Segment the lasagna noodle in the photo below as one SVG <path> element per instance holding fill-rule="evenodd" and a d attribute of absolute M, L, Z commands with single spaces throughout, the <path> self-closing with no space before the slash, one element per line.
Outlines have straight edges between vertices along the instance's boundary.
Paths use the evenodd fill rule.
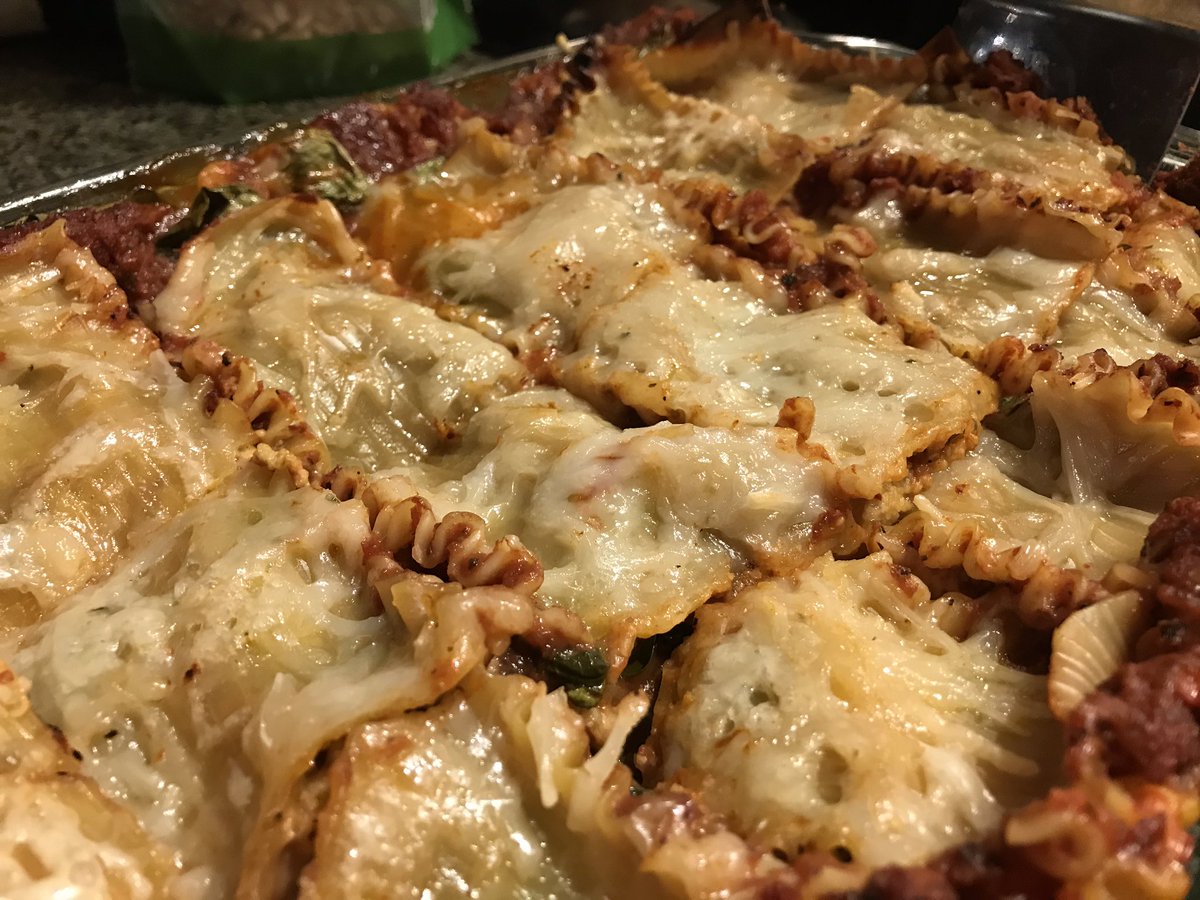
<path fill-rule="evenodd" d="M 761 189 L 773 201 L 783 198 L 812 156 L 802 138 L 783 134 L 752 117 L 743 117 L 718 104 L 670 93 L 652 79 L 638 60 L 624 47 L 604 53 L 599 64 L 587 74 L 596 81 L 594 89 L 576 95 L 574 111 L 559 126 L 555 138 L 570 152 L 584 157 L 596 152 L 619 164 L 645 171 L 662 171 L 671 182 L 711 175 L 738 193 Z"/>
<path fill-rule="evenodd" d="M 168 335 L 207 339 L 253 361 L 261 378 L 294 396 L 309 425 L 326 441 L 336 463 L 374 468 L 417 460 L 454 437 L 479 407 L 522 384 L 525 373 L 509 352 L 463 326 L 441 321 L 433 311 L 399 295 L 380 278 L 372 279 L 361 258 L 332 205 L 287 199 L 262 204 L 227 218 L 190 243 L 170 285 L 154 303 L 155 324 Z"/>
<path fill-rule="evenodd" d="M 1172 336 L 1170 328 L 1160 319 L 1145 313 L 1137 301 L 1126 291 L 1104 284 L 1100 277 L 1087 286 L 1078 298 L 1065 311 L 1051 340 L 1046 342 L 1061 354 L 1068 363 L 1102 349 L 1119 365 L 1126 366 L 1159 354 L 1174 358 L 1200 359 L 1200 351 L 1195 344 Z"/>
<path fill-rule="evenodd" d="M 1055 334 L 1058 322 L 1068 313 L 1076 299 L 1089 287 L 1094 267 L 1082 261 L 1053 258 L 1029 249 L 1019 235 L 990 232 L 986 221 L 908 217 L 903 200 L 894 191 L 875 196 L 862 208 L 852 211 L 840 209 L 833 214 L 848 226 L 865 230 L 878 247 L 877 252 L 866 258 L 862 269 L 879 290 L 889 314 L 900 322 L 911 340 L 922 342 L 937 337 L 958 355 L 966 355 L 977 361 L 987 344 L 1008 336 L 1030 343 L 1045 343 Z"/>
<path fill-rule="evenodd" d="M 1094 133 L 1076 134 L 1056 123 L 1015 115 L 997 104 L 978 104 L 965 94 L 955 103 L 948 106 L 929 104 L 906 104 L 894 106 L 880 118 L 873 140 L 880 152 L 931 156 L 943 162 L 991 174 L 1030 191 L 1051 206 L 1074 206 L 1102 214 L 1126 206 L 1130 198 L 1128 192 L 1114 183 L 1113 174 L 1126 166 L 1128 160 L 1119 148 L 1102 143 Z"/>
<path fill-rule="evenodd" d="M 483 120 L 471 119 L 461 125 L 461 141 L 453 154 L 397 176 L 385 178 L 372 187 L 354 223 L 355 234 L 374 258 L 386 260 L 401 283 L 421 283 L 418 262 L 432 245 L 455 238 L 478 236 L 532 207 L 543 196 L 570 184 L 604 182 L 635 173 L 633 169 L 621 170 L 599 155 L 583 157 L 568 152 L 561 141 L 553 140 L 526 146 L 489 132 Z"/>
<path fill-rule="evenodd" d="M 479 326 L 522 353 L 568 348 L 573 340 L 573 326 L 598 308 L 613 303 L 654 272 L 669 269 L 703 242 L 704 234 L 671 215 L 672 195 L 655 186 L 610 179 L 600 183 L 573 183 L 542 195 L 531 210 L 475 238 L 450 240 L 434 245 L 417 264 L 430 284 L 448 303 L 463 307 L 479 318 Z"/>
<path fill-rule="evenodd" d="M 540 145 L 525 148 L 488 131 L 483 121 L 473 119 L 460 124 L 458 146 L 447 158 L 436 158 L 400 175 L 385 177 L 371 187 L 354 223 L 354 232 L 374 258 L 387 260 L 396 278 L 405 283 L 419 254 L 432 243 L 456 237 L 474 237 L 525 210 L 544 187 L 538 180 L 539 167 L 532 164 L 532 159 L 549 153 Z M 549 179 L 567 175 L 563 172 L 554 172 Z"/>
<path fill-rule="evenodd" d="M 649 53 L 644 58 L 649 73 L 672 91 L 696 95 L 786 132 L 802 136 L 817 146 L 827 148 L 856 142 L 866 134 L 877 117 L 900 98 L 906 97 L 925 76 L 924 63 L 918 58 L 899 60 L 849 56 L 836 50 L 823 50 L 807 45 L 772 22 L 758 20 L 733 26 L 722 40 L 689 42 Z M 862 89 L 872 84 L 879 92 Z"/>
<path fill-rule="evenodd" d="M 23 898 L 85 896 L 108 900 L 146 900 L 165 896 L 172 871 L 168 854 L 146 835 L 130 812 L 102 794 L 93 780 L 80 773 L 80 766 L 62 739 L 32 713 L 25 693 L 29 685 L 0 663 L 0 889 L 5 896 Z"/>
<path fill-rule="evenodd" d="M 270 878 L 254 868 L 259 848 L 273 846 L 283 824 L 275 814 L 318 751 L 362 719 L 433 703 L 465 673 L 504 648 L 508 634 L 533 627 L 529 602 L 503 587 L 465 589 L 414 575 L 392 577 L 387 585 L 368 583 L 364 549 L 372 543 L 371 514 L 361 501 L 338 502 L 330 493 L 306 487 L 294 491 L 256 472 L 251 477 L 202 499 L 162 528 L 106 580 L 76 595 L 13 650 L 14 668 L 31 680 L 33 707 L 60 730 L 82 754 L 83 768 L 108 794 L 134 810 L 146 830 L 170 850 L 182 884 L 196 896 L 227 896 L 238 879 L 246 845 L 248 878 Z M 394 593 L 407 590 L 404 612 L 393 602 Z"/>
<path fill-rule="evenodd" d="M 569 707 L 562 690 L 547 693 L 544 686 L 522 676 L 474 675 L 436 707 L 364 726 L 350 733 L 330 769 L 328 798 L 319 815 L 312 856 L 299 882 L 299 897 L 314 898 L 351 890 L 363 898 L 400 896 L 508 898 L 512 896 L 618 898 L 744 896 L 774 887 L 795 892 L 801 883 L 795 872 L 772 856 L 749 846 L 686 794 L 635 789 L 631 774 L 617 759 L 631 729 L 646 709 L 644 697 L 632 694 L 613 711 L 611 726 L 593 753 L 582 717 Z M 807 886 L 855 887 L 862 879 L 818 879 Z"/>
<path fill-rule="evenodd" d="M 956 248 L 936 249 L 927 246 L 914 226 L 905 227 L 896 200 L 881 197 L 850 220 L 864 223 L 881 246 L 879 252 L 867 258 L 863 269 L 879 289 L 889 314 L 901 323 L 910 339 L 920 343 L 938 338 L 956 355 L 977 359 L 989 342 L 1011 336 L 1028 343 L 1044 343 L 1054 334 L 1058 321 L 1091 280 L 1092 266 L 1080 262 L 1044 258 L 1031 251 L 1000 245 L 983 254 L 963 253 Z"/>
<path fill-rule="evenodd" d="M 431 705 L 468 675 L 505 650 L 510 636 L 517 633 L 546 635 L 545 623 L 524 598 L 505 588 L 490 586 L 463 589 L 428 575 L 375 569 L 368 562 L 368 581 L 389 614 L 396 614 L 412 639 L 401 660 L 364 679 L 362 670 L 351 666 L 329 671 L 307 686 L 285 685 L 268 697 L 259 718 L 262 724 L 252 746 L 263 770 L 262 800 L 247 839 L 237 895 L 242 898 L 293 896 L 299 866 L 310 854 L 316 817 L 329 787 L 327 761 L 358 724 Z"/>
<path fill-rule="evenodd" d="M 593 831 L 575 835 L 567 822 L 595 781 L 602 785 L 613 764 L 613 745 L 591 757 L 581 719 L 567 705 L 561 691 L 547 696 L 544 687 L 520 676 L 477 676 L 433 708 L 359 727 L 348 736 L 329 772 L 329 798 L 318 818 L 313 858 L 300 877 L 300 898 L 316 898 L 348 893 L 364 898 L 411 898 L 544 896 L 560 898 L 655 897 L 663 894 L 652 878 L 638 872 L 633 845 Z M 622 740 L 626 727 L 609 742 Z"/>
<path fill-rule="evenodd" d="M 602 636 L 618 631 L 647 637 L 670 629 L 711 596 L 730 587 L 734 574 L 753 566 L 776 572 L 798 565 L 846 535 L 829 464 L 799 452 L 795 434 L 787 429 L 709 428 L 669 424 L 621 431 L 564 391 L 527 391 L 494 403 L 474 418 L 460 448 L 420 466 L 381 472 L 372 479 L 371 491 L 382 502 L 416 496 L 426 499 L 437 515 L 464 509 L 484 518 L 492 535 L 513 534 L 533 553 L 546 571 L 537 595 L 545 605 L 569 609 Z"/>
<path fill-rule="evenodd" d="M 89 254 L 68 241 L 60 223 L 37 233 L 0 257 L 0 430 L 5 436 L 0 449 L 0 596 L 4 630 L 28 626 L 74 591 L 105 575 L 125 552 L 189 504 L 231 476 L 237 464 L 237 449 L 255 440 L 247 422 L 212 421 L 204 414 L 204 392 L 212 386 L 203 378 L 189 385 L 177 376 L 150 330 L 128 315 L 125 297 Z"/>
<path fill-rule="evenodd" d="M 74 596 L 54 617 L 23 637 L 24 647 L 13 654 L 14 668 L 31 680 L 34 709 L 57 726 L 82 755 L 84 770 L 109 794 L 134 810 L 149 833 L 169 847 L 184 878 L 207 896 L 224 895 L 234 876 L 243 834 L 230 824 L 243 821 L 256 798 L 259 775 L 243 750 L 244 736 L 262 726 L 254 721 L 283 688 L 295 689 L 316 679 L 323 669 L 352 671 L 366 681 L 392 654 L 386 620 L 363 594 L 354 573 L 337 560 L 353 562 L 367 533 L 365 509 L 330 502 L 324 493 L 309 489 L 280 493 L 251 484 L 206 497 L 163 527 L 105 581 Z"/>
<path fill-rule="evenodd" d="M 930 484 L 913 499 L 914 509 L 896 523 L 884 528 L 878 540 L 901 563 L 917 569 L 961 569 L 970 579 L 1021 588 L 1019 608 L 1028 623 L 1041 626 L 1057 624 L 1076 604 L 1075 592 L 1091 597 L 1116 563 L 1136 564 L 1152 516 L 1101 500 L 1078 503 L 1039 494 L 1010 477 L 985 453 L 972 453 L 933 476 Z M 957 635 L 963 628 L 954 620 L 971 611 L 947 609 L 947 627 Z"/>
<path fill-rule="evenodd" d="M 833 306 L 785 317 L 773 316 L 716 283 L 682 283 L 661 279 L 593 318 L 581 337 L 581 348 L 563 362 L 565 384 L 602 400 L 606 390 L 643 415 L 708 424 L 769 424 L 785 415 L 791 398 L 804 398 L 813 404 L 814 416 L 806 435 L 839 467 L 839 485 L 850 494 L 871 499 L 907 478 L 912 457 L 936 455 L 960 439 L 973 443 L 977 422 L 993 407 L 995 386 L 939 347 L 922 349 L 905 345 L 891 330 L 872 321 L 856 306 Z"/>
<path fill-rule="evenodd" d="M 1033 377 L 1032 409 L 1038 428 L 1038 443 L 1033 450 L 1045 456 L 1057 456 L 1061 467 L 1062 490 L 1074 503 L 1109 502 L 1157 514 L 1175 496 L 1185 496 L 1200 489 L 1200 408 L 1197 404 L 1194 365 L 1157 357 L 1125 367 L 1116 367 L 1103 351 L 1090 358 L 1084 356 L 1072 370 L 1044 372 Z M 1177 365 L 1181 368 L 1177 384 L 1174 376 Z"/>
<path fill-rule="evenodd" d="M 1118 209 L 1105 214 L 1074 201 L 1056 200 L 1042 189 L 913 148 L 908 151 L 894 147 L 877 135 L 857 146 L 824 155 L 803 174 L 794 195 L 805 213 L 816 216 L 831 210 L 858 209 L 880 197 L 894 199 L 908 220 L 919 226 L 933 244 L 946 244 L 981 255 L 1004 245 L 1052 258 L 1096 261 L 1118 246 L 1128 217 Z"/>
<path fill-rule="evenodd" d="M 665 419 L 702 425 L 775 425 L 788 402 L 808 398 L 816 409 L 810 435 L 842 470 L 845 490 L 869 498 L 907 477 L 909 457 L 938 450 L 975 431 L 977 420 L 992 409 L 994 385 L 940 348 L 908 348 L 893 331 L 872 321 L 856 306 L 831 306 L 797 315 L 778 315 L 737 282 L 712 282 L 685 260 L 699 237 L 669 216 L 651 188 L 616 181 L 604 185 L 577 185 L 558 191 L 528 213 L 479 238 L 449 242 L 428 254 L 425 264 L 431 282 L 449 302 L 492 314 L 493 330 L 521 353 L 548 346 L 575 350 L 551 363 L 563 384 L 617 415 L 621 406 L 633 409 L 649 421 Z"/>
<path fill-rule="evenodd" d="M 1004 812 L 1037 795 L 1054 779 L 1055 727 L 1045 703 L 1045 679 L 1008 668 L 997 659 L 996 635 L 985 631 L 960 644 L 915 611 L 928 602 L 928 590 L 881 553 L 860 560 L 839 562 L 827 558 L 791 580 L 765 581 L 699 613 L 696 632 L 680 650 L 658 703 L 654 726 L 665 778 L 693 788 L 744 835 L 790 854 L 807 849 L 844 849 L 865 866 L 919 863 L 950 847 L 992 833 Z"/>
<path fill-rule="evenodd" d="M 1145 219 L 1136 222 L 1123 233 L 1121 245 L 1099 266 L 1099 281 L 1108 288 L 1124 292 L 1133 299 L 1144 314 L 1171 337 L 1181 341 L 1200 337 L 1200 238 L 1195 229 L 1197 225 L 1194 210 L 1189 217 L 1184 211 L 1157 199 L 1146 204 L 1164 207 L 1145 213 Z"/>

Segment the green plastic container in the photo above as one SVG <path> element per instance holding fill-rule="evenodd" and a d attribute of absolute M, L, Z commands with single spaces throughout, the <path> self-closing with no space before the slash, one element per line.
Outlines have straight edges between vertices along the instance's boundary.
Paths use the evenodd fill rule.
<path fill-rule="evenodd" d="M 476 35 L 464 0 L 376 0 L 372 5 L 375 17 L 366 30 L 354 11 L 358 4 L 338 4 L 325 0 L 324 8 L 309 0 L 249 0 L 235 13 L 218 2 L 207 20 L 203 5 L 192 0 L 117 0 L 118 18 L 127 48 L 132 78 L 140 86 L 196 99 L 233 103 L 353 94 L 412 81 L 442 68 L 473 43 Z M 337 10 L 347 10 L 346 32 L 337 33 Z M 305 9 L 320 9 L 321 21 L 309 22 Z"/>

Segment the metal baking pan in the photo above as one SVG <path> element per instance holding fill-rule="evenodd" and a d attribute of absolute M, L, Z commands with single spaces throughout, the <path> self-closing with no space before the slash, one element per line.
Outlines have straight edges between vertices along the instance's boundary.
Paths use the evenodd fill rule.
<path fill-rule="evenodd" d="M 0 202 L 0 226 L 29 218 L 67 209 L 108 204 L 163 185 L 185 181 L 213 160 L 239 155 L 271 139 L 282 137 L 300 125 L 283 122 L 253 130 L 227 142 L 206 143 L 116 167 L 107 167 Z M 514 76 L 537 65 L 562 57 L 581 46 L 585 39 L 578 39 L 559 45 L 544 47 L 483 64 L 467 71 L 432 77 L 427 83 L 449 89 L 464 105 L 484 110 L 496 110 Z M 840 49 L 851 54 L 900 58 L 912 55 L 913 51 L 897 44 L 865 37 L 797 31 L 801 38 L 818 46 Z M 1200 152 L 1200 131 L 1180 126 L 1161 166 L 1166 169 L 1179 168 Z M 376 92 L 367 96 L 386 97 L 392 92 Z"/>
<path fill-rule="evenodd" d="M 281 122 L 257 128 L 229 140 L 198 144 L 163 155 L 137 160 L 122 166 L 101 168 L 0 202 L 0 227 L 30 217 L 79 207 L 103 205 L 131 197 L 144 190 L 185 181 L 209 162 L 242 154 L 272 139 L 279 139 L 301 127 L 297 122 Z M 487 111 L 496 109 L 505 97 L 509 84 L 516 75 L 548 61 L 562 58 L 583 44 L 584 38 L 541 48 L 482 64 L 477 67 L 424 79 L 425 83 L 449 89 L 464 105 Z M 367 93 L 366 97 L 388 98 L 403 86 L 394 89 Z"/>

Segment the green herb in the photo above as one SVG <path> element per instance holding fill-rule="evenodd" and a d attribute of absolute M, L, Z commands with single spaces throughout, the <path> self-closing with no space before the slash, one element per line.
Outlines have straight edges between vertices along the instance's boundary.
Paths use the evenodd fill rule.
<path fill-rule="evenodd" d="M 609 667 L 602 653 L 593 647 L 556 651 L 545 659 L 546 672 L 551 686 L 560 685 L 567 687 L 567 696 L 572 705 L 583 708 L 594 708 L 599 702 Z"/>
<path fill-rule="evenodd" d="M 355 204 L 364 200 L 369 184 L 368 179 L 343 147 L 329 132 L 322 129 L 306 129 L 291 145 L 291 156 L 285 168 L 296 191 L 343 204 Z"/>
<path fill-rule="evenodd" d="M 567 690 L 566 694 L 569 701 L 573 706 L 584 708 L 592 708 L 598 705 L 603 689 L 599 686 L 577 686 Z"/>
<path fill-rule="evenodd" d="M 564 684 L 572 686 L 602 685 L 608 671 L 608 665 L 603 655 L 594 648 L 581 649 L 557 651 L 548 658 L 547 663 L 548 673 Z"/>
<path fill-rule="evenodd" d="M 231 184 L 216 188 L 202 188 L 192 202 L 184 216 L 173 224 L 157 241 L 159 249 L 176 250 L 223 214 L 250 206 L 262 199 L 255 191 L 241 184 Z"/>
<path fill-rule="evenodd" d="M 425 182 L 431 180 L 439 174 L 446 159 L 446 156 L 437 156 L 411 168 L 407 174 L 408 178 L 417 182 Z"/>

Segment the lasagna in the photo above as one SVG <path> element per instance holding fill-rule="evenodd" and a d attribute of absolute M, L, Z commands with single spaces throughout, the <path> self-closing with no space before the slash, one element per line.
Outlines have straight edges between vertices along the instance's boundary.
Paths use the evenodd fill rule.
<path fill-rule="evenodd" d="M 769 20 L 696 22 L 657 12 L 593 38 L 575 55 L 517 76 L 503 105 L 477 110 L 431 87 L 353 104 L 142 198 L 0 229 L 0 894 L 13 897 L 162 898 L 781 898 L 847 900 L 1184 897 L 1190 889 L 1200 776 L 1200 211 L 1137 179 L 1084 100 L 1043 98 L 1009 56 L 975 63 L 944 41 L 899 62 L 810 47 Z"/>

